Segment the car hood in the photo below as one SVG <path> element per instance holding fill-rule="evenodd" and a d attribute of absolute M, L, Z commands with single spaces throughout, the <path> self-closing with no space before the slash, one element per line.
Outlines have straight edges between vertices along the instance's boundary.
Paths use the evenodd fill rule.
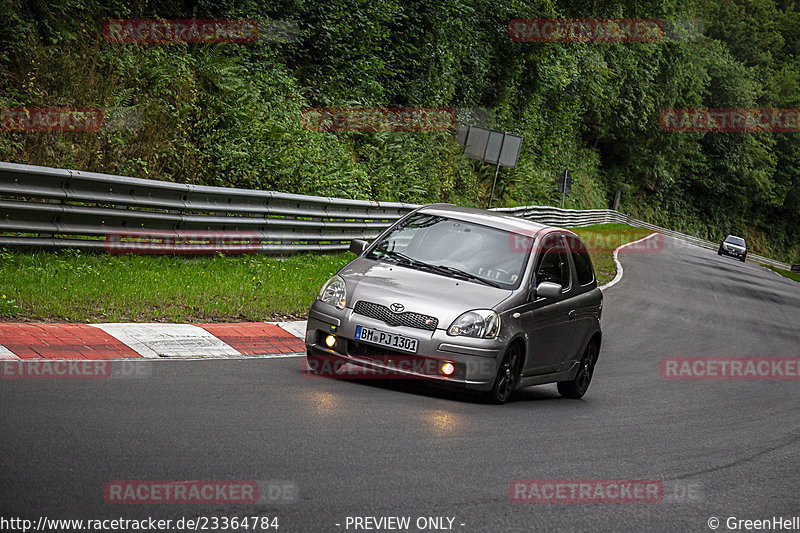
<path fill-rule="evenodd" d="M 726 242 L 724 245 L 726 248 L 738 251 L 744 251 L 746 248 L 739 245 L 734 244 Z"/>
<path fill-rule="evenodd" d="M 491 309 L 512 295 L 513 291 L 409 268 L 392 263 L 359 258 L 344 268 L 339 274 L 344 279 L 347 286 L 347 307 L 353 308 L 358 301 L 362 300 L 386 306 L 397 303 L 404 306 L 404 312 L 416 312 L 439 318 L 439 329 L 446 329 L 458 316 L 467 311 L 475 309 Z"/>

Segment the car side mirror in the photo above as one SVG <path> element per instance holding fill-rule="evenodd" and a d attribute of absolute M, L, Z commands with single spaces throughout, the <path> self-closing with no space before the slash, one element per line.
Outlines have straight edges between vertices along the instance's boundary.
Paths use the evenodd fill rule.
<path fill-rule="evenodd" d="M 354 254 L 359 255 L 365 250 L 368 244 L 366 241 L 357 239 L 353 239 L 355 240 L 351 240 L 349 247 L 349 251 Z"/>
<path fill-rule="evenodd" d="M 561 285 L 556 283 L 550 282 L 540 282 L 536 287 L 535 292 L 535 297 L 553 298 L 558 298 L 561 294 L 563 289 Z"/>

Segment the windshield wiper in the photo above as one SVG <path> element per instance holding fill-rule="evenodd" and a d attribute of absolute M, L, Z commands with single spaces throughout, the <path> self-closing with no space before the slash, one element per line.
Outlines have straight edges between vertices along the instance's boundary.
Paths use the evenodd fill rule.
<path fill-rule="evenodd" d="M 386 256 L 396 260 L 401 263 L 420 268 L 432 269 L 435 268 L 434 266 L 419 260 L 410 257 L 400 252 L 388 250 L 383 250 L 375 249 L 373 252 L 374 255 L 377 251 L 380 255 L 378 257 Z"/>
<path fill-rule="evenodd" d="M 501 288 L 501 286 L 495 282 L 482 278 L 476 275 L 456 268 L 443 265 L 436 265 L 434 268 L 438 270 L 444 271 L 457 276 L 473 281 L 477 281 L 496 288 Z"/>
<path fill-rule="evenodd" d="M 400 252 L 375 249 L 373 253 L 378 252 L 382 255 L 395 259 L 399 262 L 409 266 L 436 272 L 447 275 L 451 277 L 456 276 L 472 281 L 477 281 L 496 288 L 502 288 L 499 284 L 485 279 L 465 271 L 456 268 L 443 265 L 433 265 L 410 257 Z"/>

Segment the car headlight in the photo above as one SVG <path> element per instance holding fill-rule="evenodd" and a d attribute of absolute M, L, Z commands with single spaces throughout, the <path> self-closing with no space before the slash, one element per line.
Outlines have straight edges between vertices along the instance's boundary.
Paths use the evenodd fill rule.
<path fill-rule="evenodd" d="M 334 306 L 339 309 L 344 309 L 346 302 L 346 288 L 344 280 L 339 275 L 334 275 L 324 284 L 317 297 L 318 300 Z"/>
<path fill-rule="evenodd" d="M 455 336 L 464 336 L 480 338 L 494 338 L 499 331 L 500 325 L 500 319 L 498 314 L 491 310 L 472 310 L 464 313 L 457 318 L 447 330 L 448 335 Z"/>

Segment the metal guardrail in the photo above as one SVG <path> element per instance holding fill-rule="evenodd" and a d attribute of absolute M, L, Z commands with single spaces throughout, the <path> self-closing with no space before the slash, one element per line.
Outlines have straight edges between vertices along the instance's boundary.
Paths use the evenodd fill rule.
<path fill-rule="evenodd" d="M 162 253 L 172 251 L 179 253 L 207 253 L 215 251 L 277 254 L 307 251 L 324 252 L 346 250 L 351 239 L 372 239 L 406 213 L 419 206 L 410 204 L 353 200 L 308 196 L 265 191 L 193 185 L 27 165 L 0 163 L 0 246 L 54 248 L 72 248 L 118 252 Z"/>
<path fill-rule="evenodd" d="M 526 206 L 513 208 L 499 208 L 494 210 L 523 217 L 546 224 L 564 227 L 577 227 L 595 224 L 610 223 L 620 223 L 652 230 L 677 239 L 681 241 L 707 249 L 718 250 L 720 243 L 710 241 L 697 237 L 666 229 L 631 217 L 613 210 L 573 210 L 550 207 Z M 786 270 L 790 270 L 790 265 L 749 252 L 747 256 L 748 260 Z"/>
<path fill-rule="evenodd" d="M 626 215 L 609 209 L 579 210 L 567 209 L 545 206 L 524 206 L 511 208 L 494 208 L 495 211 L 528 219 L 544 224 L 562 227 L 579 227 L 597 224 L 614 223 L 628 224 L 631 219 Z"/>
<path fill-rule="evenodd" d="M 217 252 L 283 254 L 301 252 L 332 252 L 346 250 L 352 239 L 373 239 L 394 222 L 420 205 L 318 197 L 266 191 L 193 185 L 45 167 L 0 162 L 0 246 L 55 249 L 72 248 L 120 253 L 178 253 L 193 254 Z M 606 223 L 622 223 L 649 229 L 707 249 L 717 249 L 720 244 L 656 226 L 612 210 L 575 210 L 544 206 L 524 206 L 493 210 L 555 226 L 576 227 Z M 753 261 L 789 270 L 790 265 L 750 253 L 747 257 Z"/>

